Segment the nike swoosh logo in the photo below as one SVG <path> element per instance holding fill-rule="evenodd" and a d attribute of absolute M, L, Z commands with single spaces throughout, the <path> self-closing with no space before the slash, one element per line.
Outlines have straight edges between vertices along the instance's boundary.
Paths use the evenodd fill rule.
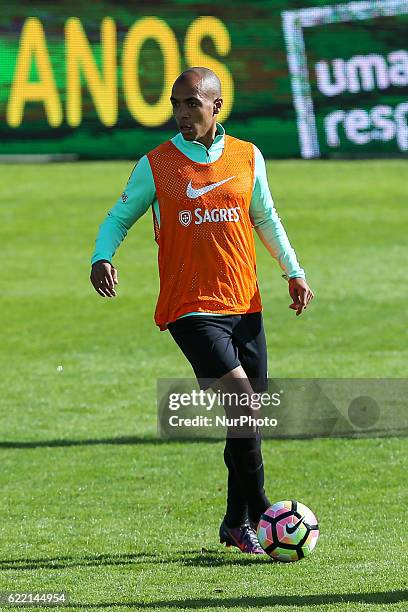
<path fill-rule="evenodd" d="M 196 189 L 192 188 L 192 181 L 191 179 L 186 189 L 186 194 L 190 199 L 194 199 L 199 197 L 207 193 L 212 190 L 233 179 L 236 176 L 232 176 L 221 181 Z"/>
<path fill-rule="evenodd" d="M 303 521 L 305 517 L 301 517 L 297 523 L 291 527 L 288 525 L 286 525 L 286 530 L 288 534 L 293 534 L 298 528 Z"/>

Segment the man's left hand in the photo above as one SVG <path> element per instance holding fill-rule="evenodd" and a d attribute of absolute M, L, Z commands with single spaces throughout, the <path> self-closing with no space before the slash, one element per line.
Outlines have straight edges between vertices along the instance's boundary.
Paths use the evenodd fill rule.
<path fill-rule="evenodd" d="M 290 278 L 289 281 L 289 293 L 293 301 L 288 307 L 296 311 L 296 316 L 299 316 L 302 312 L 308 305 L 314 296 L 312 291 L 306 282 L 303 278 Z"/>

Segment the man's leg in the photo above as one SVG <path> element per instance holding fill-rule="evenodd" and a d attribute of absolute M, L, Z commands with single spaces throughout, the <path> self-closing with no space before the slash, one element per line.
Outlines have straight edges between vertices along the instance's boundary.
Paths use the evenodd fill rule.
<path fill-rule="evenodd" d="M 267 349 L 262 312 L 242 315 L 233 329 L 233 341 L 237 349 L 240 362 L 253 390 L 257 393 L 268 391 L 268 380 Z M 264 468 L 261 449 L 261 438 L 259 430 L 252 449 L 254 475 L 253 476 L 256 481 L 256 486 L 260 494 L 248 499 L 249 507 L 249 518 L 252 525 L 258 524 L 264 503 L 270 504 L 264 490 Z"/>
<path fill-rule="evenodd" d="M 241 487 L 246 493 L 245 498 L 248 508 L 248 517 L 252 525 L 257 525 L 262 514 L 271 504 L 265 492 L 264 485 L 264 471 L 263 460 L 261 450 L 261 438 L 259 433 L 257 437 L 251 438 L 228 438 L 226 442 L 226 447 L 231 458 L 231 467 L 234 472 L 233 481 L 235 487 L 237 482 L 241 481 Z"/>
<path fill-rule="evenodd" d="M 169 331 L 191 364 L 202 389 L 206 389 L 210 386 L 214 388 L 213 383 L 231 375 L 230 373 L 238 368 L 242 378 L 250 388 L 248 380 L 240 365 L 237 346 L 232 342 L 232 328 L 241 320 L 241 315 L 221 316 L 223 317 L 195 315 L 179 319 L 175 322 L 168 324 Z M 234 456 L 238 450 L 228 447 L 224 457 L 229 471 L 228 482 L 227 511 L 226 516 L 228 524 L 223 520 L 220 530 L 220 539 L 230 545 L 238 546 L 243 552 L 258 553 L 264 553 L 257 540 L 256 535 L 247 523 L 247 501 L 248 497 L 245 483 L 235 465 Z M 239 520 L 245 521 L 239 527 L 229 528 L 229 524 L 235 523 Z"/>
<path fill-rule="evenodd" d="M 261 438 L 258 428 L 252 427 L 248 437 L 241 437 L 240 430 L 229 430 L 224 453 L 225 462 L 229 471 L 228 480 L 229 486 L 225 521 L 229 524 L 235 513 L 235 508 L 242 506 L 242 500 L 247 501 L 250 523 L 257 524 L 262 513 L 271 505 L 264 489 L 264 470 L 261 449 Z M 236 393 L 238 397 L 245 395 L 251 396 L 254 392 L 245 372 L 241 366 L 239 366 L 218 380 L 211 386 L 216 390 L 227 393 Z M 242 411 L 242 407 L 235 405 L 224 406 L 228 417 L 238 416 Z M 241 504 L 235 503 L 240 500 Z M 252 414 L 251 409 L 248 414 Z"/>
<path fill-rule="evenodd" d="M 229 446 L 226 443 L 224 450 L 224 461 L 228 471 L 227 488 L 227 506 L 224 518 L 225 523 L 231 528 L 237 527 L 247 522 L 248 518 L 248 508 L 246 496 L 243 492 L 235 470 Z"/>

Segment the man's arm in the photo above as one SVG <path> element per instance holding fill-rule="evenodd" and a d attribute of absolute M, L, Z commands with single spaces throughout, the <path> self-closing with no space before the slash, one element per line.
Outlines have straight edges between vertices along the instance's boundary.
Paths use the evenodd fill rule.
<path fill-rule="evenodd" d="M 155 184 L 147 156 L 143 156 L 133 169 L 124 191 L 99 227 L 94 252 L 91 259 L 92 267 L 90 279 L 96 291 L 103 297 L 112 297 L 116 295 L 114 285 L 118 283 L 117 270 L 112 264 L 112 259 L 118 247 L 123 240 L 134 223 L 146 212 L 153 202 L 156 196 Z"/>
<path fill-rule="evenodd" d="M 297 260 L 296 254 L 290 243 L 281 221 L 275 208 L 268 183 L 265 161 L 261 153 L 258 148 L 254 146 L 255 154 L 255 175 L 253 193 L 249 212 L 255 228 L 262 242 L 275 259 L 276 259 L 288 278 L 298 277 L 305 278 L 305 272 L 300 266 Z"/>
<path fill-rule="evenodd" d="M 289 282 L 289 292 L 294 302 L 288 307 L 296 310 L 298 316 L 313 297 L 313 293 L 305 281 L 305 273 L 298 261 L 294 250 L 291 245 L 274 205 L 268 182 L 265 161 L 259 149 L 254 145 L 255 165 L 254 187 L 249 211 L 252 222 L 262 242 L 279 264 Z"/>
<path fill-rule="evenodd" d="M 110 209 L 101 225 L 99 227 L 95 248 L 91 261 L 92 264 L 103 259 L 111 262 L 112 259 L 118 247 L 125 237 L 128 231 L 132 226 L 148 209 L 153 202 L 156 194 L 154 181 L 149 162 L 147 157 L 143 156 L 135 166 L 129 178 L 125 189 L 112 209 Z"/>

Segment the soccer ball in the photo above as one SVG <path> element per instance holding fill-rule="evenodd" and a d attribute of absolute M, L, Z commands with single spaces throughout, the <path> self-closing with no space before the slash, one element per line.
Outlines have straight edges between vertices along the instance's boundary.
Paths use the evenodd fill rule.
<path fill-rule="evenodd" d="M 310 554 L 316 545 L 319 534 L 317 519 L 311 510 L 301 502 L 293 501 L 280 501 L 269 507 L 261 516 L 257 530 L 257 536 L 260 544 L 267 554 L 274 559 L 284 562 L 297 561 Z"/>

